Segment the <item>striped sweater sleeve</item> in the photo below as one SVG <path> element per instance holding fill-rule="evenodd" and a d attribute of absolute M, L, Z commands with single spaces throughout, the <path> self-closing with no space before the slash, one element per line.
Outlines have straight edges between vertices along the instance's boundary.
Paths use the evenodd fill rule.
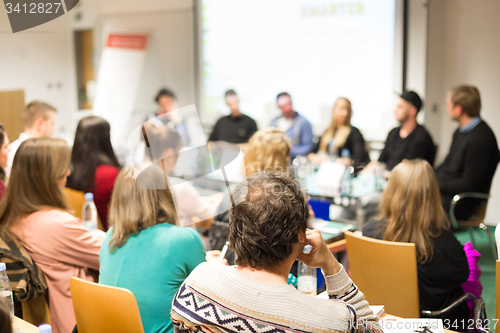
<path fill-rule="evenodd" d="M 355 332 L 382 332 L 378 326 L 378 318 L 369 307 L 368 303 L 364 298 L 363 292 L 361 292 L 350 278 L 342 265 L 342 268 L 337 274 L 326 276 L 325 281 L 326 280 L 327 291 L 329 298 L 344 301 L 347 305 L 352 314 L 351 321 L 353 323 L 358 323 L 358 325 L 353 325 Z"/>

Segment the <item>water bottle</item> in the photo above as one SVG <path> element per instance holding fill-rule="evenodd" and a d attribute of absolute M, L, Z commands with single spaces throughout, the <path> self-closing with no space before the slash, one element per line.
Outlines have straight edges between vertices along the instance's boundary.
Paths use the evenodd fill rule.
<path fill-rule="evenodd" d="M 15 317 L 14 316 L 14 310 L 13 297 L 11 285 L 8 277 L 6 271 L 6 264 L 2 262 L 0 262 L 0 297 L 6 298 L 8 301 L 10 312 L 11 318 Z"/>
<path fill-rule="evenodd" d="M 342 149 L 341 153 L 341 157 L 346 158 L 350 158 L 350 150 L 346 148 Z"/>
<path fill-rule="evenodd" d="M 97 217 L 97 210 L 95 204 L 93 200 L 93 193 L 88 192 L 90 193 L 85 193 L 85 200 L 86 200 L 82 208 L 82 221 L 85 227 L 90 231 L 95 230 L 98 228 Z"/>
<path fill-rule="evenodd" d="M 52 329 L 50 325 L 46 324 L 41 324 L 39 327 L 39 333 L 52 333 Z"/>
<path fill-rule="evenodd" d="M 335 145 L 334 139 L 331 139 L 331 140 L 328 147 L 328 152 L 331 161 L 335 161 L 337 158 L 338 157 L 337 152 L 337 148 Z"/>
<path fill-rule="evenodd" d="M 343 174 L 341 181 L 341 196 L 342 198 L 349 197 L 351 193 L 351 186 L 352 176 L 351 172 L 352 166 L 347 166 Z"/>

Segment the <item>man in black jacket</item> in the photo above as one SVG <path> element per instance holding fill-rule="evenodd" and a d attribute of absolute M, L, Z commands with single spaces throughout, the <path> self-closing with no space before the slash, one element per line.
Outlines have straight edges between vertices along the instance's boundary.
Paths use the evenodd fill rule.
<path fill-rule="evenodd" d="M 451 118 L 459 123 L 460 127 L 455 131 L 449 153 L 444 162 L 436 171 L 444 209 L 448 214 L 453 195 L 465 192 L 472 192 L 489 193 L 493 176 L 500 160 L 500 154 L 495 136 L 492 130 L 480 117 L 481 104 L 480 93 L 476 87 L 467 85 L 453 87 L 447 97 L 447 109 Z M 473 214 L 479 201 L 469 200 L 457 205 L 455 212 L 457 219 L 467 219 Z"/>
<path fill-rule="evenodd" d="M 385 163 L 388 171 L 390 171 L 403 160 L 408 160 L 420 158 L 426 160 L 433 166 L 435 151 L 435 147 L 431 137 L 424 126 L 418 124 L 416 119 L 417 115 L 423 104 L 418 94 L 413 91 L 406 91 L 400 96 L 395 113 L 397 121 L 401 124 L 400 127 L 395 128 L 389 132 L 384 148 L 380 156 L 378 161 Z"/>

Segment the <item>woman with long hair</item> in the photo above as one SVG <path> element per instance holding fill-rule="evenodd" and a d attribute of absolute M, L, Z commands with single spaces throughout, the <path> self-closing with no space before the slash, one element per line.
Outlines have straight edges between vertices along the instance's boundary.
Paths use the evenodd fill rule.
<path fill-rule="evenodd" d="M 146 169 L 138 167 L 124 168 L 117 178 L 110 205 L 109 216 L 110 227 L 100 252 L 100 271 L 99 282 L 106 285 L 127 288 L 133 292 L 137 300 L 145 332 L 173 332 L 173 326 L 170 316 L 170 310 L 173 297 L 184 280 L 197 265 L 205 261 L 204 247 L 198 234 L 194 229 L 175 226 L 177 217 L 172 194 L 164 180 L 164 174 L 161 167 L 154 165 Z M 219 261 L 219 252 L 207 252 L 207 260 Z"/>
<path fill-rule="evenodd" d="M 5 192 L 6 173 L 5 169 L 8 163 L 8 155 L 10 151 L 9 144 L 9 138 L 4 128 L 0 123 L 0 200 Z"/>
<path fill-rule="evenodd" d="M 29 139 L 22 143 L 16 153 L 4 199 L 0 201 L 0 234 L 18 238 L 46 277 L 48 288 L 48 302 L 54 333 L 70 333 L 76 322 L 69 287 L 69 279 L 74 276 L 89 280 L 94 280 L 93 270 L 97 271 L 99 267 L 99 253 L 102 241 L 88 232 L 80 221 L 68 212 L 68 206 L 63 191 L 69 173 L 70 149 L 63 139 L 40 138 Z"/>
<path fill-rule="evenodd" d="M 276 128 L 269 128 L 257 131 L 250 139 L 243 159 L 244 167 L 244 171 L 247 176 L 254 173 L 269 170 L 280 170 L 284 172 L 290 172 L 289 162 L 290 158 L 291 144 L 284 132 Z"/>
<path fill-rule="evenodd" d="M 366 148 L 365 141 L 359 129 L 351 125 L 352 109 L 351 103 L 346 97 L 340 97 L 335 102 L 332 113 L 332 119 L 331 123 L 311 152 L 308 156 L 308 159 L 313 162 L 319 164 L 330 159 L 329 154 L 333 153 L 340 157 L 343 149 L 348 149 L 350 153 L 350 158 L 357 163 L 369 163 L 369 157 Z"/>
<path fill-rule="evenodd" d="M 104 230 L 108 228 L 107 218 L 108 212 L 108 207 L 116 178 L 119 172 L 120 166 L 110 141 L 110 123 L 101 117 L 93 116 L 82 118 L 77 127 L 71 155 L 71 175 L 68 179 L 67 186 L 73 189 L 84 192 L 92 192 L 98 213 Z"/>
<path fill-rule="evenodd" d="M 183 226 L 194 226 L 193 220 L 199 221 L 195 225 L 204 228 L 209 227 L 214 215 L 215 209 L 222 199 L 223 194 L 217 194 L 210 196 L 201 196 L 191 183 L 175 177 L 167 177 L 174 191 L 174 193 L 178 217 L 178 225 Z M 183 147 L 184 141 L 181 135 L 177 130 L 166 125 L 162 125 L 157 127 L 148 122 L 144 126 L 145 132 L 147 133 L 148 149 L 152 156 L 157 160 L 162 160 L 156 164 L 162 167 L 167 175 L 171 174 L 176 166 L 180 150 Z"/>
<path fill-rule="evenodd" d="M 421 310 L 439 310 L 443 309 L 451 304 L 464 294 L 461 285 L 469 278 L 469 265 L 463 248 L 449 228 L 449 222 L 442 207 L 437 179 L 433 169 L 427 161 L 419 159 L 402 162 L 394 168 L 382 196 L 379 209 L 380 213 L 377 219 L 369 222 L 363 229 L 363 235 L 389 241 L 414 243 L 416 248 L 420 305 Z M 446 313 L 443 318 L 454 320 L 469 319 L 469 308 L 465 302 L 459 307 Z"/>

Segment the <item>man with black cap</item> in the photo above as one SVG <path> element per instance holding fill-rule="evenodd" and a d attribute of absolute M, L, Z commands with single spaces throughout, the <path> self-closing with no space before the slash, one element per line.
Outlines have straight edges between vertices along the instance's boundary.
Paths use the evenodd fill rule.
<path fill-rule="evenodd" d="M 435 147 L 431 137 L 424 126 L 418 124 L 416 118 L 418 113 L 422 106 L 422 102 L 418 94 L 413 91 L 405 91 L 400 97 L 395 112 L 397 121 L 400 123 L 400 127 L 395 128 L 389 132 L 384 148 L 378 161 L 385 163 L 388 171 L 390 171 L 403 160 L 409 160 L 418 158 L 427 160 L 433 166 L 435 154 Z"/>

